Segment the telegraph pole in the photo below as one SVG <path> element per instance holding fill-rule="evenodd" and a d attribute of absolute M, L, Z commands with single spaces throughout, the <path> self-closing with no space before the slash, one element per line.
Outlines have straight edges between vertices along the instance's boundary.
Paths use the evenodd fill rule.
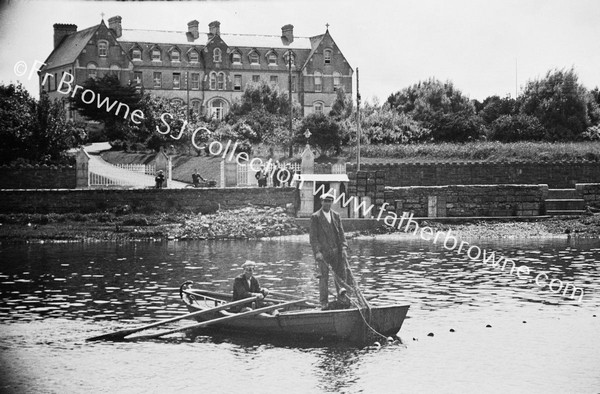
<path fill-rule="evenodd" d="M 292 64 L 292 53 L 290 49 L 288 52 L 288 60 L 289 82 L 288 86 L 289 90 L 289 126 L 290 136 L 289 155 L 290 159 L 293 155 L 293 126 L 292 122 L 293 112 L 292 88 L 292 72 L 291 68 Z"/>
<path fill-rule="evenodd" d="M 360 113 L 360 103 L 361 97 L 359 91 L 359 70 L 357 66 L 356 72 L 356 76 L 357 94 L 356 98 L 357 102 L 357 113 L 356 117 L 357 125 L 357 171 L 360 171 L 360 142 L 361 136 Z"/>

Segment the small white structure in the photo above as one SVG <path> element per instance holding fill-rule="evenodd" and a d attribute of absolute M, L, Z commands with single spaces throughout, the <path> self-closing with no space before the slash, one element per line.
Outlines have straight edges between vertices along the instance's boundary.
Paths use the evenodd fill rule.
<path fill-rule="evenodd" d="M 314 174 L 314 155 L 308 144 L 302 154 L 302 159 L 301 174 L 296 174 L 294 180 L 299 189 L 300 197 L 300 208 L 298 212 L 298 217 L 308 217 L 320 208 L 320 196 L 328 192 L 334 195 L 335 197 L 332 209 L 339 213 L 341 217 L 348 217 L 349 208 L 340 206 L 350 198 L 346 192 L 349 179 L 346 173 L 330 174 Z M 345 195 L 338 199 L 341 194 Z"/>

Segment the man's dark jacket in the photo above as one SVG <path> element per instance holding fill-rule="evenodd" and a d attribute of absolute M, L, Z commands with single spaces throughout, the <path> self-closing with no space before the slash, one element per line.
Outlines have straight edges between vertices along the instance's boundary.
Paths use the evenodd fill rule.
<path fill-rule="evenodd" d="M 233 294 L 233 301 L 235 301 L 253 296 L 249 293 L 261 293 L 261 287 L 257 279 L 253 276 L 249 287 L 248 282 L 244 274 L 242 274 L 234 279 Z"/>
<path fill-rule="evenodd" d="M 333 210 L 330 210 L 331 216 L 331 223 L 328 222 L 321 209 L 311 215 L 310 241 L 315 257 L 318 252 L 322 253 L 325 261 L 330 264 L 333 261 L 337 261 L 339 253 L 341 252 L 342 247 L 347 247 L 347 243 L 339 214 Z"/>

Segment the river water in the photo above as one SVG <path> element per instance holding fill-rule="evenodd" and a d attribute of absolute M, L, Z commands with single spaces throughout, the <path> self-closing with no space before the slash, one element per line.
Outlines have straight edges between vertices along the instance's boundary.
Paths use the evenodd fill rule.
<path fill-rule="evenodd" d="M 405 343 L 357 348 L 342 344 L 302 344 L 241 337 L 180 335 L 165 339 L 142 342 L 84 342 L 89 337 L 186 313 L 178 297 L 178 287 L 184 280 L 192 280 L 204 288 L 228 292 L 245 258 L 259 262 L 258 274 L 263 286 L 280 291 L 317 297 L 317 282 L 312 272 L 313 262 L 306 235 L 266 241 L 174 242 L 154 242 L 0 245 L 0 393 L 170 393 L 178 392 L 311 393 L 342 392 L 354 393 L 483 392 L 548 393 L 553 392 L 600 393 L 600 240 L 578 241 L 559 239 L 484 242 L 472 240 L 472 244 L 512 259 L 530 269 L 530 279 L 520 279 L 429 242 L 407 237 L 381 237 L 350 240 L 352 268 L 365 295 L 380 295 L 372 303 L 409 303 L 411 307 L 399 335 Z M 540 272 L 585 289 L 582 303 L 538 287 L 532 279 Z"/>

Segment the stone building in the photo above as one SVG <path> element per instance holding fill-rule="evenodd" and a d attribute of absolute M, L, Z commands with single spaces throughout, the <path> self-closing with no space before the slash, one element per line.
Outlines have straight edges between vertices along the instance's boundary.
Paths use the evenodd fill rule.
<path fill-rule="evenodd" d="M 343 86 L 347 94 L 351 96 L 353 70 L 328 31 L 312 37 L 295 37 L 292 24 L 283 26 L 280 35 L 222 34 L 219 21 L 208 24 L 208 33 L 200 33 L 198 20 L 189 21 L 186 31 L 132 30 L 123 28 L 120 15 L 108 19 L 108 27 L 104 22 L 80 31 L 72 24 L 54 24 L 54 48 L 40 71 L 40 91 L 45 90 L 50 97 L 64 100 L 66 105 L 66 95 L 56 90 L 65 71 L 74 76 L 74 84 L 82 85 L 88 78 L 99 78 L 108 73 L 116 74 L 122 84 L 135 83 L 146 91 L 182 104 L 189 104 L 192 111 L 222 119 L 236 99 L 241 97 L 247 84 L 267 80 L 287 93 L 290 73 L 289 64 L 291 59 L 292 96 L 294 101 L 300 103 L 305 115 L 315 112 L 328 113 L 336 97 L 336 88 Z"/>

